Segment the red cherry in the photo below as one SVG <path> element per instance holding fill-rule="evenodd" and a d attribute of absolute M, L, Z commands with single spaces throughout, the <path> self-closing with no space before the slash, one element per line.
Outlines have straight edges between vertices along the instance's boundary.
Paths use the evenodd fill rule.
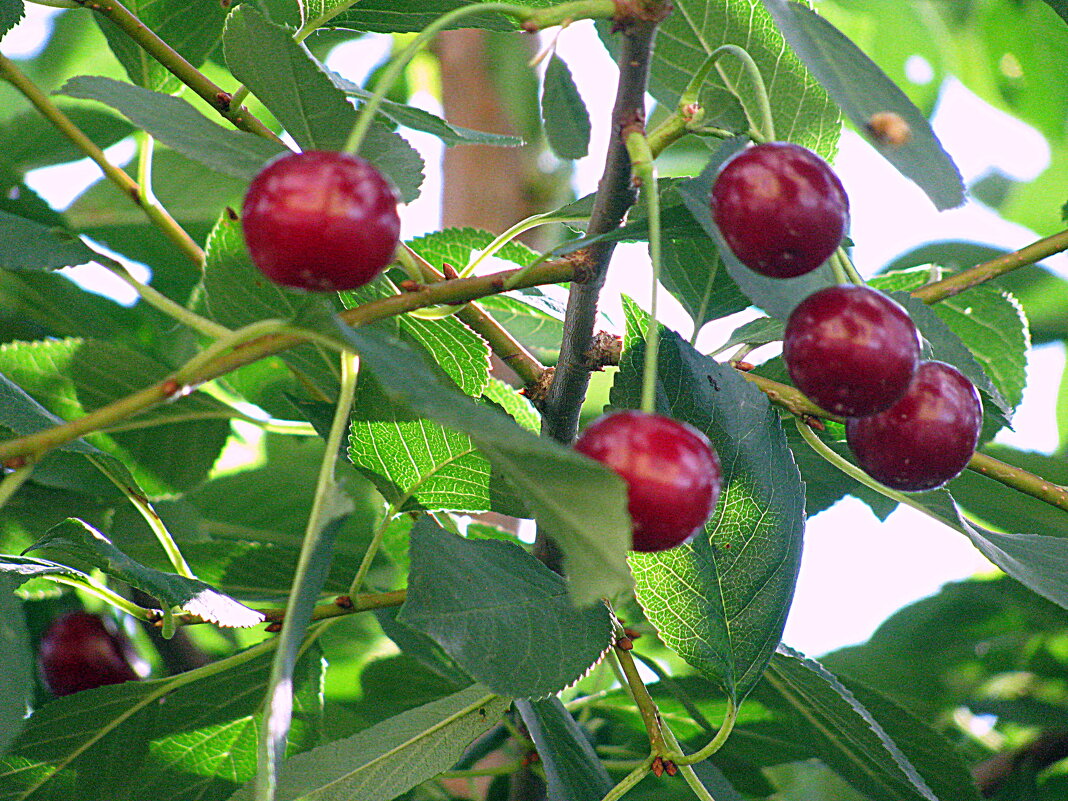
<path fill-rule="evenodd" d="M 681 544 L 699 531 L 711 515 L 721 490 L 722 476 L 718 455 L 706 436 L 690 425 L 662 416 L 627 410 L 604 415 L 589 425 L 575 443 L 575 450 L 608 466 L 625 480 L 628 490 L 628 509 L 633 523 L 632 546 L 635 551 L 650 552 L 661 551 Z"/>
<path fill-rule="evenodd" d="M 888 409 L 873 416 L 849 419 L 846 426 L 847 442 L 862 469 L 885 486 L 902 491 L 920 491 L 938 488 L 959 474 L 966 466 L 976 448 L 983 420 L 982 404 L 974 385 L 956 369 L 942 362 L 928 361 L 920 364 L 913 382 L 903 397 Z"/>
<path fill-rule="evenodd" d="M 311 151 L 298 154 L 289 153 L 271 161 L 252 181 L 243 204 L 242 223 L 247 246 L 253 262 L 270 280 L 281 285 L 315 291 L 340 291 L 363 286 L 379 274 L 391 261 L 398 244 L 400 227 L 396 195 L 389 182 L 371 165 L 361 158 L 337 152 Z"/>
<path fill-rule="evenodd" d="M 919 362 L 920 353 L 918 333 L 907 313 L 901 306 L 881 292 L 862 286 L 836 286 L 817 291 L 805 298 L 791 313 L 785 328 L 783 357 L 795 385 L 820 407 L 840 416 L 861 417 L 882 411 L 901 398 L 911 383 Z"/>
<path fill-rule="evenodd" d="M 798 145 L 777 142 L 758 145 L 744 150 L 726 162 L 717 176 L 711 195 L 711 211 L 716 224 L 727 243 L 740 261 L 755 272 L 774 278 L 796 277 L 816 269 L 836 250 L 845 234 L 848 220 L 848 199 L 842 184 L 826 162 L 814 153 Z"/>
<path fill-rule="evenodd" d="M 38 658 L 44 682 L 53 694 L 61 696 L 92 688 L 140 679 L 130 663 L 137 660 L 132 645 L 123 634 L 96 615 L 85 612 L 74 612 L 62 616 L 54 621 L 41 639 Z"/>

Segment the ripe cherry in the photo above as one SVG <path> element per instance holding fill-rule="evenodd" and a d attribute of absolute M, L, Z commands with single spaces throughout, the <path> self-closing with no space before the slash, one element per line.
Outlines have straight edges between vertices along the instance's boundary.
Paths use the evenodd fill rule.
<path fill-rule="evenodd" d="M 711 211 L 716 224 L 730 248 L 740 261 L 755 272 L 774 278 L 796 277 L 816 269 L 837 249 L 846 231 L 849 206 L 844 188 L 832 169 L 816 154 L 798 145 L 777 142 L 758 145 L 744 150 L 726 162 L 717 176 L 711 195 Z"/>
<path fill-rule="evenodd" d="M 363 286 L 379 274 L 391 261 L 398 244 L 400 227 L 396 193 L 383 176 L 369 163 L 358 157 L 336 152 L 310 151 L 298 154 L 287 154 L 270 162 L 251 182 L 243 204 L 242 225 L 251 260 L 271 281 L 286 286 L 315 291 L 340 291 Z"/>
<path fill-rule="evenodd" d="M 633 524 L 632 546 L 635 551 L 650 552 L 661 551 L 681 544 L 701 529 L 712 513 L 721 490 L 722 476 L 718 455 L 705 435 L 690 425 L 663 416 L 628 410 L 604 415 L 589 425 L 575 443 L 576 450 L 608 466 L 625 480 L 628 490 L 628 508 Z"/>
<path fill-rule="evenodd" d="M 898 400 L 907 390 L 919 363 L 920 352 L 918 333 L 907 313 L 901 306 L 881 292 L 862 286 L 833 286 L 808 295 L 791 313 L 785 328 L 783 357 L 796 387 L 823 409 L 844 417 L 862 417 L 882 411 Z"/>
<path fill-rule="evenodd" d="M 926 361 L 920 363 L 915 378 L 903 397 L 888 409 L 873 416 L 849 419 L 846 426 L 847 442 L 862 469 L 885 486 L 902 491 L 920 491 L 938 488 L 959 474 L 967 464 L 976 449 L 983 420 L 982 404 L 974 385 L 956 369 L 942 362 Z"/>
<path fill-rule="evenodd" d="M 137 657 L 129 640 L 115 628 L 96 615 L 85 612 L 72 612 L 55 619 L 41 639 L 38 658 L 44 682 L 51 692 L 58 696 L 68 695 L 82 690 L 139 679 L 130 662 L 137 662 Z"/>

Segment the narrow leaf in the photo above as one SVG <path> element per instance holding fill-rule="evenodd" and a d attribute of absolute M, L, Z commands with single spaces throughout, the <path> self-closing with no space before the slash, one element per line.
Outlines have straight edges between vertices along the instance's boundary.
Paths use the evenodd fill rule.
<path fill-rule="evenodd" d="M 42 224 L 20 216 L 0 211 L 0 269 L 42 271 L 83 264 L 93 261 L 97 258 L 95 252 L 84 244 L 78 236 L 71 231 Z"/>
<path fill-rule="evenodd" d="M 583 676 L 611 644 L 611 623 L 607 608 L 602 603 L 576 609 L 568 593 L 567 582 L 521 548 L 505 541 L 465 539 L 446 532 L 424 516 L 413 527 L 410 543 L 411 564 L 407 598 L 397 620 L 432 637 L 472 677 L 495 692 L 514 697 L 542 698 L 566 688 Z"/>
<path fill-rule="evenodd" d="M 226 129 L 208 119 L 185 100 L 103 77 L 78 76 L 69 80 L 58 92 L 71 97 L 98 101 L 118 110 L 135 125 L 151 134 L 164 144 L 185 156 L 215 171 L 236 177 L 252 179 L 270 158 L 287 151 L 283 146 L 247 132 Z"/>
<path fill-rule="evenodd" d="M 695 351 L 673 332 L 663 331 L 660 348 L 657 411 L 696 426 L 711 439 L 723 465 L 723 490 L 710 522 L 690 543 L 658 553 L 630 555 L 638 599 L 666 644 L 734 698 L 741 699 L 755 685 L 778 644 L 793 595 L 800 560 L 804 520 L 804 488 L 779 423 L 778 414 L 761 392 L 731 369 Z M 610 397 L 613 407 L 638 407 L 644 346 L 641 342 L 626 353 Z"/>
<path fill-rule="evenodd" d="M 579 159 L 588 155 L 591 127 L 588 113 L 566 63 L 555 53 L 550 59 L 545 72 L 541 103 L 546 135 L 550 145 L 557 155 L 566 159 Z"/>
<path fill-rule="evenodd" d="M 4 751 L 22 728 L 28 704 L 33 693 L 33 663 L 22 604 L 14 594 L 17 582 L 6 575 L 0 575 L 0 674 L 5 678 L 0 684 L 0 752 Z"/>
<path fill-rule="evenodd" d="M 612 788 L 613 784 L 586 733 L 556 696 L 542 700 L 517 700 L 515 704 L 531 737 L 534 741 L 546 776 L 548 797 L 556 801 L 599 801 Z"/>
<path fill-rule="evenodd" d="M 156 598 L 167 607 L 178 607 L 187 612 L 225 627 L 248 627 L 264 621 L 263 615 L 241 604 L 201 581 L 149 568 L 131 559 L 115 547 L 103 534 L 80 520 L 69 519 L 48 532 L 27 551 L 39 551 L 49 555 L 62 554 L 80 559 Z"/>
<path fill-rule="evenodd" d="M 697 177 L 678 184 L 677 190 L 690 213 L 703 230 L 707 239 L 703 240 L 704 249 L 716 248 L 730 276 L 750 301 L 773 317 L 784 320 L 800 301 L 816 290 L 834 285 L 835 281 L 832 271 L 826 264 L 805 275 L 787 279 L 770 278 L 754 272 L 739 261 L 723 238 L 713 220 L 710 207 L 711 191 L 721 165 L 745 146 L 745 139 L 736 138 L 724 142 Z"/>
<path fill-rule="evenodd" d="M 763 0 L 765 5 L 795 52 L 855 125 L 865 131 L 875 114 L 893 114 L 907 125 L 907 140 L 883 143 L 876 137 L 875 144 L 885 158 L 924 191 L 940 211 L 961 205 L 965 200 L 963 182 L 958 169 L 941 145 L 923 114 L 878 66 L 831 24 L 804 5 L 786 0 Z"/>
<path fill-rule="evenodd" d="M 246 85 L 270 110 L 303 149 L 342 150 L 356 119 L 356 111 L 341 90 L 336 87 L 325 69 L 303 44 L 294 41 L 291 32 L 266 20 L 255 8 L 244 4 L 232 12 L 227 22 L 224 40 L 226 62 L 236 78 Z M 405 139 L 377 124 L 371 130 L 359 154 L 372 163 L 395 184 L 403 201 L 408 202 L 417 197 L 423 179 L 421 158 Z"/>
<path fill-rule="evenodd" d="M 334 741 L 283 762 L 275 801 L 344 801 L 357 798 L 361 801 L 388 801 L 452 766 L 472 741 L 498 722 L 511 702 L 475 685 L 455 694 L 403 713 L 346 738 Z M 246 784 L 228 801 L 249 801 L 254 797 L 251 784 Z"/>

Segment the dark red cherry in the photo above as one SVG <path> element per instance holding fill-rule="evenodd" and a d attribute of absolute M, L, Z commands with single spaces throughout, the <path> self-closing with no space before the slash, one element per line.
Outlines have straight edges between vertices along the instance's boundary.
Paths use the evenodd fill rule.
<path fill-rule="evenodd" d="M 722 476 L 718 455 L 706 436 L 690 425 L 662 416 L 627 410 L 604 415 L 589 425 L 575 443 L 576 450 L 608 466 L 623 478 L 628 488 L 628 508 L 633 524 L 632 548 L 637 551 L 648 552 L 661 551 L 681 544 L 700 530 L 711 515 L 721 490 Z"/>
<path fill-rule="evenodd" d="M 38 657 L 42 676 L 46 685 L 53 694 L 61 696 L 92 688 L 139 679 L 131 664 L 136 658 L 132 645 L 124 635 L 97 615 L 84 612 L 73 612 L 56 619 L 41 638 Z"/>
<path fill-rule="evenodd" d="M 907 313 L 899 304 L 880 292 L 863 286 L 833 286 L 808 295 L 792 312 L 785 327 L 783 356 L 791 377 L 798 389 L 823 409 L 844 417 L 862 417 L 882 411 L 902 397 L 911 382 L 919 363 L 920 352 L 918 333 Z"/>
<path fill-rule="evenodd" d="M 847 442 L 862 469 L 885 486 L 902 491 L 918 491 L 938 488 L 956 476 L 965 468 L 976 448 L 983 420 L 982 404 L 975 386 L 956 369 L 942 362 L 921 362 L 912 383 L 904 396 L 888 409 L 873 416 L 849 419 L 846 426 Z"/>
<path fill-rule="evenodd" d="M 315 291 L 338 291 L 356 288 L 373 280 L 391 261 L 398 244 L 400 227 L 396 195 L 390 183 L 369 163 L 358 157 L 336 152 L 310 151 L 298 154 L 286 154 L 270 162 L 252 181 L 243 203 L 242 224 L 247 246 L 253 262 L 271 281 L 286 286 Z"/>
<path fill-rule="evenodd" d="M 848 221 L 848 199 L 842 184 L 827 163 L 814 153 L 798 145 L 776 142 L 749 147 L 727 161 L 718 174 L 711 195 L 712 216 L 726 242 L 740 261 L 755 272 L 774 278 L 796 277 L 816 269 L 837 249 L 845 234 Z"/>

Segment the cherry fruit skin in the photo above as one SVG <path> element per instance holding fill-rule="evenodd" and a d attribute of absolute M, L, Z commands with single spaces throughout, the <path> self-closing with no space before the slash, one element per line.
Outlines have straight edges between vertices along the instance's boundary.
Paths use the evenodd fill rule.
<path fill-rule="evenodd" d="M 46 685 L 53 694 L 61 696 L 106 685 L 115 684 L 140 678 L 131 665 L 136 658 L 131 644 L 121 633 L 107 625 L 99 616 L 85 612 L 72 612 L 57 618 L 50 626 L 41 639 L 38 656 L 42 676 Z"/>
<path fill-rule="evenodd" d="M 730 248 L 740 261 L 755 272 L 773 278 L 789 278 L 803 275 L 819 267 L 837 248 L 845 235 L 849 214 L 848 198 L 840 181 L 829 165 L 813 152 L 798 145 L 777 142 L 758 145 L 742 151 L 727 161 L 718 174 L 711 193 L 711 208 L 713 219 Z"/>
<path fill-rule="evenodd" d="M 862 469 L 881 483 L 893 489 L 910 492 L 936 489 L 958 475 L 966 466 L 976 448 L 983 420 L 982 402 L 974 385 L 954 367 L 938 361 L 920 362 L 915 378 L 904 396 L 888 409 L 873 416 L 849 419 L 846 424 L 847 442 Z"/>
<path fill-rule="evenodd" d="M 269 162 L 252 181 L 243 203 L 242 225 L 251 260 L 268 279 L 280 285 L 314 291 L 338 291 L 357 288 L 371 281 L 391 262 L 399 241 L 400 225 L 396 195 L 391 185 L 370 163 L 358 157 L 337 152 L 311 151 L 286 154 Z"/>
<path fill-rule="evenodd" d="M 826 288 L 809 295 L 791 313 L 785 328 L 783 357 L 794 384 L 809 398 L 822 408 L 844 417 L 868 416 L 886 409 L 903 396 L 912 381 L 920 360 L 919 334 L 907 313 L 899 304 L 879 291 L 865 287 L 844 285 Z"/>
<path fill-rule="evenodd" d="M 589 425 L 575 443 L 575 450 L 608 466 L 625 480 L 628 491 L 628 508 L 633 524 L 632 546 L 635 551 L 652 552 L 664 550 L 685 542 L 702 528 L 714 509 L 722 484 L 722 471 L 717 453 L 705 435 L 690 425 L 667 417 L 630 410 L 605 414 Z"/>

